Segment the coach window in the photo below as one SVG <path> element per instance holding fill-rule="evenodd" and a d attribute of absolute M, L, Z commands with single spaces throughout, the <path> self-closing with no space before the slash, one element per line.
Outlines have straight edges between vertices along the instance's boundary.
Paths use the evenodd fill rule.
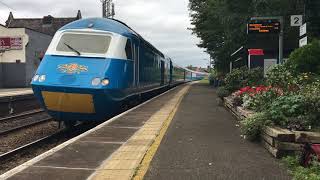
<path fill-rule="evenodd" d="M 133 60 L 132 51 L 132 44 L 130 39 L 128 39 L 126 45 L 125 50 L 127 58 L 127 59 L 132 60 Z"/>

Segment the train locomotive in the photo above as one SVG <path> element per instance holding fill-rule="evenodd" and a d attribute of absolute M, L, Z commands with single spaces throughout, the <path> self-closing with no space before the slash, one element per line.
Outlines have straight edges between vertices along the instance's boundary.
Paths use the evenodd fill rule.
<path fill-rule="evenodd" d="M 95 121 L 102 120 L 106 117 L 114 112 L 118 111 L 121 105 L 130 99 L 137 98 L 143 93 L 190 80 L 187 75 L 193 72 L 175 65 L 171 59 L 163 54 L 128 26 L 122 22 L 113 19 L 99 18 L 90 18 L 76 21 L 66 25 L 57 31 L 35 75 L 32 80 L 31 84 L 35 95 L 39 100 L 42 107 L 57 121 L 63 121 L 68 125 L 73 124 L 77 121 Z"/>

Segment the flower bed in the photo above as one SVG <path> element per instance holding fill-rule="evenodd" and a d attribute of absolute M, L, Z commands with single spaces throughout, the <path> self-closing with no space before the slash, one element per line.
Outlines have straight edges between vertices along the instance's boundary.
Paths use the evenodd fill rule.
<path fill-rule="evenodd" d="M 320 133 L 315 132 L 299 131 L 292 131 L 278 127 L 274 126 L 267 126 L 263 128 L 263 129 L 260 135 L 262 145 L 275 157 L 278 158 L 301 151 L 302 145 L 307 142 L 312 143 L 320 143 Z M 239 121 L 243 121 L 244 119 L 250 117 L 255 113 L 253 111 L 247 110 L 242 107 L 234 106 L 231 97 L 225 97 L 224 102 L 225 106 L 234 114 Z"/>

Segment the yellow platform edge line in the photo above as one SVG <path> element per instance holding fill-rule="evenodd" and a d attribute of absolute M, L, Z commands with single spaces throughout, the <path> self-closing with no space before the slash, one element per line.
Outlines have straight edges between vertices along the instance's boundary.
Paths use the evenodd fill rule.
<path fill-rule="evenodd" d="M 159 134 L 155 139 L 153 143 L 149 149 L 148 150 L 139 166 L 133 176 L 132 180 L 143 180 L 144 177 L 148 170 L 152 160 L 158 149 L 161 143 L 163 138 L 167 131 L 180 105 L 182 100 L 185 96 L 189 89 L 190 89 L 191 85 L 188 85 L 182 95 L 180 96 L 178 101 L 173 110 L 165 121 L 164 124 L 161 129 Z"/>

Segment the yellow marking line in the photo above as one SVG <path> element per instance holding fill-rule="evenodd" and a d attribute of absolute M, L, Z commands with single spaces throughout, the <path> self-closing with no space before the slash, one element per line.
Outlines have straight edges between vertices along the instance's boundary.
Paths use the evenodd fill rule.
<path fill-rule="evenodd" d="M 174 115 L 175 115 L 180 104 L 183 98 L 188 91 L 188 90 L 190 87 L 189 85 L 188 87 L 183 93 L 180 97 L 172 112 L 171 112 L 169 116 L 165 121 L 163 126 L 160 131 L 159 135 L 155 138 L 155 140 L 145 155 L 133 178 L 131 179 L 136 180 L 143 180 L 144 177 L 146 173 L 149 168 L 151 162 L 160 145 L 163 138 L 166 133 L 167 130 L 173 119 Z"/>

